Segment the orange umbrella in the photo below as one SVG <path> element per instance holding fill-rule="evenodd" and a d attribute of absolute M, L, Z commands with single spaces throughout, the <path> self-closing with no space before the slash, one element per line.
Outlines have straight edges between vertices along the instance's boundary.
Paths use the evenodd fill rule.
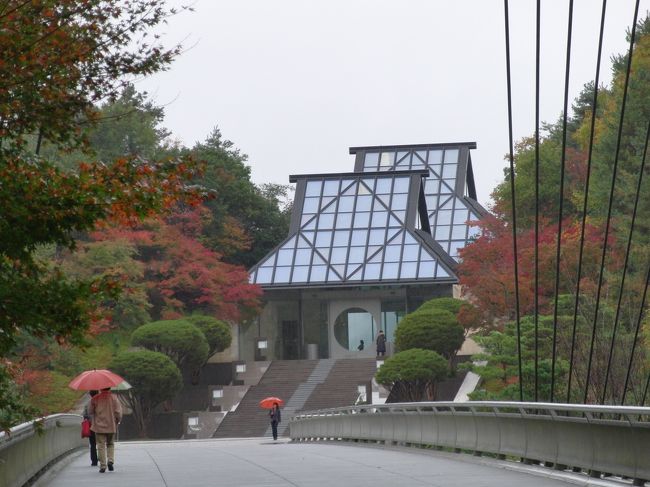
<path fill-rule="evenodd" d="M 71 388 L 77 390 L 99 390 L 116 386 L 125 381 L 123 378 L 109 370 L 101 369 L 95 369 L 82 372 L 67 385 Z"/>
<path fill-rule="evenodd" d="M 284 406 L 284 402 L 281 398 L 271 396 L 266 398 L 262 399 L 259 404 L 261 408 L 268 409 L 272 409 L 275 403 L 276 403 L 280 406 Z"/>

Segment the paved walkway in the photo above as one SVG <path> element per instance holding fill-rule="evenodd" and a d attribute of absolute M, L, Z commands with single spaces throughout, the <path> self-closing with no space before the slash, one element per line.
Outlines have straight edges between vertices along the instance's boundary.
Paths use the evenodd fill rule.
<path fill-rule="evenodd" d="M 570 485 L 560 480 L 506 469 L 502 462 L 481 460 L 470 456 L 439 453 L 389 449 L 333 443 L 291 443 L 286 440 L 275 442 L 265 438 L 248 439 L 117 443 L 116 448 L 116 471 L 100 474 L 96 467 L 90 467 L 88 453 L 76 454 L 56 467 L 38 482 L 37 486 L 64 487 L 129 487 L 259 486 L 268 487 L 354 486 L 391 487 L 427 486 L 446 487 L 463 486 L 484 487 L 557 487 Z"/>

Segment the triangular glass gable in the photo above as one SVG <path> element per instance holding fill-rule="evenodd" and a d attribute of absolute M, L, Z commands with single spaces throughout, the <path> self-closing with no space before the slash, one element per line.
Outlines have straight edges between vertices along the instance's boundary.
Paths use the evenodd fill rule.
<path fill-rule="evenodd" d="M 437 257 L 410 227 L 416 222 L 406 223 L 407 205 L 415 197 L 411 193 L 419 188 L 412 177 L 401 174 L 399 170 L 415 166 L 426 167 L 426 160 L 439 164 L 442 152 L 402 150 L 377 154 L 377 165 L 367 171 L 389 170 L 396 171 L 377 176 L 337 179 L 329 177 L 307 182 L 308 203 L 298 202 L 297 208 L 306 208 L 306 213 L 300 216 L 300 230 L 264 259 L 251 273 L 251 279 L 265 286 L 294 284 L 299 287 L 311 284 L 358 282 L 390 282 L 426 280 L 449 277 L 449 271 L 442 268 L 436 273 Z M 456 250 L 459 243 L 457 236 L 466 234 L 461 227 L 475 215 L 460 198 L 453 193 L 451 179 L 445 187 L 448 196 L 439 198 L 441 179 L 437 173 L 431 173 L 424 191 L 432 222 L 436 222 L 437 212 L 433 206 L 440 200 L 440 211 L 444 212 L 449 221 L 446 241 L 438 242 L 448 250 L 451 236 Z"/>

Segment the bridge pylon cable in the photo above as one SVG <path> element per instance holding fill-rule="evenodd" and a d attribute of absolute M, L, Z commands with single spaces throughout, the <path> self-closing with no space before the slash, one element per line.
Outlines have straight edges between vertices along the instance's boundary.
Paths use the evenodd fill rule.
<path fill-rule="evenodd" d="M 611 218 L 614 193 L 620 153 L 621 142 L 629 83 L 634 46 L 640 0 L 636 0 L 635 5 L 634 17 L 631 31 L 629 48 L 621 106 L 616 146 L 614 159 L 608 204 L 607 216 L 600 263 L 600 267 L 594 314 L 590 347 L 585 384 L 585 389 L 583 403 L 587 403 L 589 396 L 589 390 L 597 330 L 598 317 L 607 251 L 607 243 L 611 226 Z"/>
<path fill-rule="evenodd" d="M 553 319 L 552 352 L 551 371 L 550 398 L 550 402 L 554 402 L 555 396 L 555 371 L 557 355 L 557 329 L 558 307 L 558 300 L 560 284 L 560 271 L 561 241 L 563 221 L 564 185 L 566 161 L 567 133 L 568 107 L 571 55 L 572 34 L 573 22 L 573 8 L 574 0 L 570 0 L 568 14 L 567 39 L 564 96 L 563 105 L 562 138 L 559 200 L 558 229 L 556 251 L 556 260 L 554 304 Z"/>
<path fill-rule="evenodd" d="M 509 140 L 509 152 L 510 182 L 512 206 L 512 220 L 513 252 L 515 291 L 515 313 L 517 333 L 518 368 L 519 380 L 519 391 L 520 401 L 523 401 L 523 387 L 522 364 L 520 310 L 519 291 L 518 268 L 517 229 L 515 179 L 512 110 L 511 68 L 510 47 L 509 18 L 509 4 L 508 0 L 504 0 L 505 41 L 506 59 L 507 97 L 508 126 Z"/>
<path fill-rule="evenodd" d="M 584 249 L 585 231 L 588 208 L 588 201 L 593 155 L 593 149 L 598 101 L 599 85 L 605 23 L 607 7 L 607 0 L 603 0 L 602 5 L 595 75 L 588 151 L 586 176 L 585 180 L 581 227 L 576 285 L 574 304 L 572 330 L 567 390 L 566 402 L 571 404 L 571 394 L 575 351 L 576 345 L 577 319 L 579 306 L 580 288 L 582 273 L 582 268 Z"/>

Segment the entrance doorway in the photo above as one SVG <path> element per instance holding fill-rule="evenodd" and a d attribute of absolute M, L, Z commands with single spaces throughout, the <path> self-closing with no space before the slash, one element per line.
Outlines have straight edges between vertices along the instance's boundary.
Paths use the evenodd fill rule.
<path fill-rule="evenodd" d="M 296 320 L 284 320 L 281 322 L 282 334 L 282 358 L 285 360 L 289 360 L 300 359 L 300 331 L 299 322 Z"/>

